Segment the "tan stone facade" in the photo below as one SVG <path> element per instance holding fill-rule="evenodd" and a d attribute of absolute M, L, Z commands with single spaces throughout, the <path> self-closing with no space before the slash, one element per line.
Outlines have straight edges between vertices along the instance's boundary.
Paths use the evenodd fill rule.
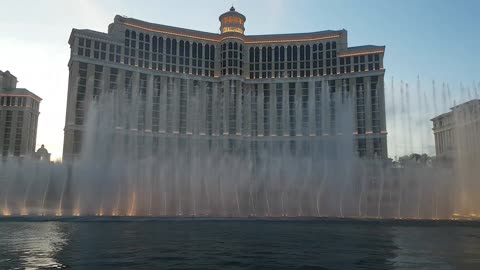
<path fill-rule="evenodd" d="M 36 137 L 38 121 L 40 98 L 26 89 L 22 88 L 16 88 L 17 81 L 16 77 L 9 73 L 8 71 L 4 72 L 0 71 L 0 156 L 4 157 L 15 156 L 31 156 L 35 151 Z"/>
<path fill-rule="evenodd" d="M 145 22 L 135 19 L 116 16 L 107 33 L 73 29 L 69 41 L 71 48 L 70 69 L 64 145 L 64 160 L 72 159 L 81 152 L 86 113 L 89 103 L 103 92 L 121 92 L 143 101 L 144 105 L 139 117 L 138 113 L 130 115 L 128 123 L 118 124 L 122 128 L 160 136 L 167 134 L 235 137 L 239 136 L 290 140 L 301 137 L 330 137 L 339 135 L 339 109 L 338 102 L 347 96 L 351 98 L 354 145 L 352 152 L 367 157 L 387 157 L 387 136 L 385 119 L 384 70 L 383 64 L 384 46 L 347 47 L 347 30 L 293 34 L 244 36 L 246 18 L 233 9 L 220 16 L 221 34 L 210 33 Z"/>
<path fill-rule="evenodd" d="M 468 160 L 472 159 L 478 162 L 480 157 L 480 100 L 476 99 L 461 104 L 453 107 L 450 112 L 442 114 L 432 119 L 433 125 L 433 131 L 435 139 L 436 157 L 449 159 L 458 158 L 460 155 Z"/>

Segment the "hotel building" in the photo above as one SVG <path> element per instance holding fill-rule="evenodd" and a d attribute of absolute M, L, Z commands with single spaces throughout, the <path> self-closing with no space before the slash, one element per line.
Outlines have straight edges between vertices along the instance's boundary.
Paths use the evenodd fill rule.
<path fill-rule="evenodd" d="M 35 151 L 37 127 L 38 123 L 39 109 L 41 98 L 24 88 L 17 88 L 17 78 L 8 71 L 0 72 L 0 156 L 4 157 L 15 156 L 31 156 Z"/>
<path fill-rule="evenodd" d="M 81 152 L 86 120 L 86 108 L 104 92 L 119 93 L 127 100 L 131 100 L 140 105 L 135 112 L 129 112 L 127 117 L 118 123 L 119 129 L 127 130 L 155 138 L 163 136 L 205 136 L 213 139 L 222 138 L 274 141 L 283 140 L 287 141 L 325 139 L 343 135 L 339 128 L 341 102 L 348 96 L 350 109 L 353 140 L 352 154 L 368 158 L 387 157 L 387 136 L 385 118 L 384 73 L 383 61 L 385 46 L 370 46 L 347 47 L 347 30 L 331 30 L 307 33 L 260 35 L 245 35 L 246 17 L 233 8 L 220 16 L 220 33 L 211 33 L 157 24 L 116 15 L 106 34 L 90 30 L 73 29 L 69 39 L 71 54 L 69 64 L 69 81 L 64 143 L 64 160 L 75 158 Z"/>
<path fill-rule="evenodd" d="M 469 160 L 472 160 L 472 164 L 477 164 L 480 160 L 480 99 L 474 99 L 451 108 L 451 111 L 440 115 L 432 119 L 435 142 L 436 155 L 438 158 L 450 160 L 454 158 L 465 157 Z"/>

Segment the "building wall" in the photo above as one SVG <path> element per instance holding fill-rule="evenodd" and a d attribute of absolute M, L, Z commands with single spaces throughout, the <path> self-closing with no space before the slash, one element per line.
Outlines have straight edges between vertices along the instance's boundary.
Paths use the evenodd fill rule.
<path fill-rule="evenodd" d="M 156 134 L 196 134 L 208 136 L 241 136 L 263 138 L 324 137 L 341 135 L 339 117 L 340 103 L 347 97 L 352 98 L 351 108 L 355 146 L 352 151 L 367 157 L 387 157 L 384 88 L 383 49 L 375 46 L 357 50 L 347 48 L 345 30 L 310 39 L 307 34 L 304 39 L 291 42 L 279 39 L 260 42 L 241 36 L 220 35 L 217 41 L 211 34 L 194 36 L 178 29 L 178 35 L 139 30 L 117 20 L 117 16 L 114 23 L 109 26 L 109 35 L 91 31 L 74 30 L 70 39 L 71 48 L 70 71 L 64 145 L 64 159 L 69 159 L 80 153 L 83 139 L 86 111 L 90 102 L 103 92 L 119 92 L 127 99 L 140 99 L 142 106 L 135 112 L 118 111 L 118 127 Z"/>
<path fill-rule="evenodd" d="M 30 97 L 19 95 L 4 95 L 0 94 L 0 151 L 2 157 L 11 156 L 28 156 L 35 152 L 37 125 L 38 125 L 39 107 L 39 102 Z"/>
<path fill-rule="evenodd" d="M 433 129 L 435 140 L 436 156 L 441 157 L 453 158 L 460 154 L 474 156 L 476 160 L 480 154 L 480 100 L 472 100 L 453 107 L 450 112 L 438 116 L 432 119 L 433 125 Z"/>

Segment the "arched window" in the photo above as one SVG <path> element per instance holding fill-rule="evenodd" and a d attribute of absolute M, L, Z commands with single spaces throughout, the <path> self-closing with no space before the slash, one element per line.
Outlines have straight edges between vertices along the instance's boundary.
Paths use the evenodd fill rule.
<path fill-rule="evenodd" d="M 331 42 L 327 42 L 326 45 L 326 50 L 330 50 L 330 46 L 331 48 L 330 43 Z"/>
<path fill-rule="evenodd" d="M 226 46 L 225 42 L 222 46 L 222 50 L 225 51 L 226 50 Z"/>
<path fill-rule="evenodd" d="M 202 44 L 200 43 L 199 42 L 197 46 L 198 48 L 198 58 L 201 59 L 203 58 L 202 48 Z"/>
<path fill-rule="evenodd" d="M 198 43 L 194 42 L 192 44 L 192 56 L 193 58 L 197 58 L 197 44 Z"/>
<path fill-rule="evenodd" d="M 158 46 L 158 51 L 161 53 L 163 53 L 163 37 L 160 37 L 158 43 L 159 43 Z"/>
<path fill-rule="evenodd" d="M 292 59 L 292 48 L 293 47 L 289 46 L 287 48 L 287 61 L 291 61 Z"/>
<path fill-rule="evenodd" d="M 298 59 L 298 50 L 297 46 L 293 46 L 293 54 L 292 52 L 293 56 L 293 61 L 297 61 Z"/>
<path fill-rule="evenodd" d="M 234 46 L 234 50 L 238 50 L 238 45 L 235 41 Z"/>
<path fill-rule="evenodd" d="M 155 36 L 153 36 L 152 41 L 152 50 L 153 52 L 157 52 L 158 46 L 157 37 Z"/>
<path fill-rule="evenodd" d="M 266 62 L 266 49 L 264 46 L 262 49 L 262 60 L 260 61 L 265 62 Z"/>
<path fill-rule="evenodd" d="M 166 54 L 171 54 L 171 42 L 170 38 L 167 38 L 166 41 Z"/>
<path fill-rule="evenodd" d="M 231 50 L 233 45 L 232 42 L 229 42 L 228 45 L 228 49 Z"/>
<path fill-rule="evenodd" d="M 251 63 L 255 62 L 254 61 L 254 50 L 252 46 L 249 50 L 249 58 Z"/>
<path fill-rule="evenodd" d="M 214 61 L 212 60 L 214 60 L 215 52 L 215 47 L 212 45 L 210 48 L 210 60 Z"/>
<path fill-rule="evenodd" d="M 146 51 L 150 51 L 150 37 L 147 33 L 145 36 L 145 49 Z"/>
<path fill-rule="evenodd" d="M 125 30 L 125 37 L 128 38 L 130 37 L 130 32 L 127 28 L 127 30 Z"/>
<path fill-rule="evenodd" d="M 280 61 L 285 61 L 285 50 L 284 46 L 281 46 L 280 49 Z"/>
<path fill-rule="evenodd" d="M 179 43 L 179 54 L 180 56 L 184 56 L 184 42 L 182 39 Z"/>
<path fill-rule="evenodd" d="M 205 60 L 207 60 L 211 57 L 209 56 L 210 54 L 210 48 L 208 47 L 210 47 L 207 43 L 205 46 Z"/>
<path fill-rule="evenodd" d="M 305 49 L 306 59 L 306 60 L 310 60 L 310 53 L 311 55 L 310 49 L 310 45 L 306 45 Z"/>
<path fill-rule="evenodd" d="M 313 46 L 313 50 L 314 52 L 317 51 L 317 44 L 314 44 Z"/>
<path fill-rule="evenodd" d="M 177 53 L 177 43 L 176 39 L 173 39 L 172 42 L 172 55 L 176 55 Z"/>
<path fill-rule="evenodd" d="M 239 50 L 242 52 L 243 51 L 243 47 L 241 43 L 239 46 Z"/>
<path fill-rule="evenodd" d="M 332 49 L 336 49 L 336 42 L 334 42 L 336 41 L 332 42 Z"/>
<path fill-rule="evenodd" d="M 186 57 L 190 57 L 190 44 L 187 40 L 185 43 L 185 55 Z"/>
<path fill-rule="evenodd" d="M 272 47 L 268 47 L 267 53 L 268 61 L 268 62 L 272 62 Z"/>
<path fill-rule="evenodd" d="M 133 31 L 131 33 L 131 39 L 136 39 L 136 33 L 137 32 Z"/>
<path fill-rule="evenodd" d="M 274 55 L 275 53 L 274 58 L 275 62 L 278 62 L 280 58 L 279 55 L 279 48 L 277 45 L 274 50 Z"/>
<path fill-rule="evenodd" d="M 300 60 L 305 60 L 305 49 L 304 45 L 301 45 L 300 48 Z"/>
<path fill-rule="evenodd" d="M 139 39 L 140 41 L 144 41 L 144 34 L 142 33 L 139 34 Z"/>
<path fill-rule="evenodd" d="M 323 43 L 320 43 L 318 46 L 318 50 L 321 51 L 323 50 Z"/>
<path fill-rule="evenodd" d="M 255 62 L 256 62 L 258 63 L 260 59 L 260 51 L 259 47 L 256 47 L 255 50 Z"/>

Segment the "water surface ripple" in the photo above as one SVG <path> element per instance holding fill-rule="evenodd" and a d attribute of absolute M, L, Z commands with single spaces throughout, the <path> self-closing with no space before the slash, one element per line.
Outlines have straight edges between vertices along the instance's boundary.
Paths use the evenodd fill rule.
<path fill-rule="evenodd" d="M 231 220 L 167 219 L 97 219 L 93 218 L 69 219 L 1 218 L 0 223 L 0 269 L 54 269 L 58 268 L 75 269 L 433 269 L 480 269 L 480 224 L 474 222 L 398 221 L 324 220 L 264 220 L 236 219 Z"/>

